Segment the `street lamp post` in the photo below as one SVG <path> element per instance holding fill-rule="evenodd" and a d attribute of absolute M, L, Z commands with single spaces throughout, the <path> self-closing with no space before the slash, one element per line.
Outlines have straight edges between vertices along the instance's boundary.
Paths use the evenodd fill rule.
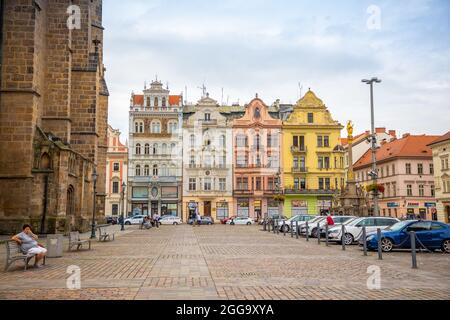
<path fill-rule="evenodd" d="M 381 83 L 381 80 L 375 77 L 369 80 L 362 80 L 363 83 L 370 85 L 370 91 L 371 113 L 371 143 L 372 143 L 371 147 L 372 151 L 372 172 L 369 174 L 372 178 L 374 185 L 377 185 L 377 180 L 378 176 L 376 160 L 377 138 L 375 130 L 374 109 L 374 104 L 373 83 Z M 378 191 L 374 190 L 373 198 L 374 206 L 374 216 L 379 216 L 378 195 Z"/>
<path fill-rule="evenodd" d="M 95 219 L 96 209 L 96 187 L 97 179 L 98 175 L 97 174 L 96 169 L 95 167 L 92 176 L 94 193 L 93 198 L 93 213 L 92 217 L 91 234 L 91 239 L 95 239 L 96 237 L 95 227 L 96 227 Z"/>
<path fill-rule="evenodd" d="M 124 224 L 124 216 L 125 198 L 125 192 L 126 186 L 125 182 L 123 182 L 122 187 L 122 202 L 121 219 L 121 231 L 125 231 Z"/>

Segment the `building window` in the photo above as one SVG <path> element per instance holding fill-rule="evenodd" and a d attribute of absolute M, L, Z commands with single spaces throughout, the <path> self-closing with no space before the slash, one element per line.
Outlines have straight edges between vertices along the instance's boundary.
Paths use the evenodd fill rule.
<path fill-rule="evenodd" d="M 384 177 L 384 167 L 381 167 L 381 177 Z"/>
<path fill-rule="evenodd" d="M 419 195 L 420 197 L 424 197 L 424 185 L 419 185 Z"/>
<path fill-rule="evenodd" d="M 139 144 L 137 144 L 135 150 L 136 148 L 135 152 L 136 150 L 136 155 L 140 155 L 141 153 L 141 145 Z"/>
<path fill-rule="evenodd" d="M 226 178 L 219 178 L 219 190 L 221 191 L 225 191 L 226 189 Z"/>
<path fill-rule="evenodd" d="M 135 123 L 135 133 L 143 133 L 144 131 L 144 123 L 142 121 L 138 121 L 136 122 Z"/>
<path fill-rule="evenodd" d="M 268 185 L 267 189 L 270 191 L 276 190 L 275 178 L 269 177 L 268 180 Z"/>
<path fill-rule="evenodd" d="M 120 170 L 120 164 L 119 163 L 115 163 L 114 162 L 113 167 L 114 172 L 119 172 Z"/>
<path fill-rule="evenodd" d="M 156 109 L 159 105 L 159 101 L 157 97 L 155 97 L 154 100 L 154 107 L 156 107 Z"/>
<path fill-rule="evenodd" d="M 314 122 L 314 114 L 312 113 L 308 113 L 308 122 L 309 124 L 313 124 Z"/>
<path fill-rule="evenodd" d="M 330 190 L 331 188 L 331 182 L 330 178 L 326 178 L 325 181 L 325 188 L 326 190 Z"/>
<path fill-rule="evenodd" d="M 324 147 L 329 147 L 330 145 L 329 136 L 324 136 Z"/>
<path fill-rule="evenodd" d="M 431 185 L 431 196 L 434 197 L 435 197 L 435 186 L 433 185 Z"/>
<path fill-rule="evenodd" d="M 163 155 L 167 155 L 168 154 L 167 151 L 168 151 L 167 148 L 167 144 L 163 143 L 165 144 L 162 144 L 162 151 L 161 151 Z"/>
<path fill-rule="evenodd" d="M 397 196 L 397 192 L 396 183 L 393 183 L 392 186 L 392 191 L 393 197 L 396 197 Z"/>
<path fill-rule="evenodd" d="M 207 191 L 211 191 L 212 189 L 212 187 L 211 178 L 205 178 L 204 181 L 204 190 Z"/>
<path fill-rule="evenodd" d="M 153 165 L 153 176 L 158 176 L 158 165 Z"/>
<path fill-rule="evenodd" d="M 190 138 L 190 144 L 191 148 L 195 148 L 195 135 L 191 135 Z"/>
<path fill-rule="evenodd" d="M 324 190 L 324 180 L 323 178 L 319 178 L 319 190 Z"/>
<path fill-rule="evenodd" d="M 146 177 L 150 176 L 150 169 L 149 165 L 145 165 L 144 168 L 144 176 L 148 176 Z"/>
<path fill-rule="evenodd" d="M 262 182 L 261 177 L 257 177 L 256 180 L 256 191 L 261 191 L 262 189 Z"/>
<path fill-rule="evenodd" d="M 196 191 L 196 178 L 189 178 L 189 191 Z"/>
<path fill-rule="evenodd" d="M 167 106 L 166 99 L 164 96 L 162 99 L 162 107 L 166 107 Z"/>
<path fill-rule="evenodd" d="M 141 166 L 139 165 L 137 165 L 135 170 L 136 176 L 141 176 Z"/>
<path fill-rule="evenodd" d="M 238 167 L 242 168 L 247 167 L 248 163 L 248 155 L 243 153 L 239 153 L 237 156 L 236 162 L 237 167 Z"/>
<path fill-rule="evenodd" d="M 153 121 L 151 125 L 151 131 L 153 134 L 157 134 L 161 133 L 161 123 L 158 121 Z"/>
<path fill-rule="evenodd" d="M 158 153 L 158 145 L 156 144 L 154 144 L 152 149 L 152 153 L 153 155 L 157 155 Z"/>
<path fill-rule="evenodd" d="M 150 148 L 149 144 L 145 144 L 144 151 L 145 155 L 149 155 L 150 153 Z"/>
<path fill-rule="evenodd" d="M 168 127 L 168 133 L 171 134 L 176 133 L 177 131 L 177 126 L 178 126 L 177 122 L 171 121 L 173 122 L 169 122 Z"/>
<path fill-rule="evenodd" d="M 386 168 L 386 176 L 389 176 L 390 174 L 390 168 L 388 165 Z"/>
<path fill-rule="evenodd" d="M 238 135 L 236 138 L 236 143 L 237 147 L 247 147 L 248 145 L 248 140 L 246 135 Z"/>
<path fill-rule="evenodd" d="M 146 100 L 147 104 L 147 107 L 151 107 L 151 98 L 149 97 L 148 96 Z"/>
<path fill-rule="evenodd" d="M 411 165 L 412 164 L 408 163 L 406 165 L 406 174 L 411 174 Z"/>
<path fill-rule="evenodd" d="M 430 164 L 429 168 L 430 170 L 430 175 L 434 175 L 434 164 Z"/>
<path fill-rule="evenodd" d="M 211 114 L 209 113 L 205 113 L 204 116 L 204 120 L 207 121 L 211 121 Z"/>
<path fill-rule="evenodd" d="M 319 147 L 323 147 L 323 138 L 322 136 L 318 136 L 317 139 L 317 146 Z"/>
<path fill-rule="evenodd" d="M 423 175 L 423 164 L 419 163 L 418 166 L 418 173 L 419 175 Z"/>
<path fill-rule="evenodd" d="M 220 138 L 220 145 L 222 148 L 226 148 L 226 138 L 223 134 Z"/>
<path fill-rule="evenodd" d="M 395 169 L 395 165 L 392 165 L 392 175 L 395 175 L 396 174 Z"/>
<path fill-rule="evenodd" d="M 407 185 L 407 196 L 412 196 L 413 194 L 412 189 L 412 185 L 408 184 L 410 185 Z"/>
<path fill-rule="evenodd" d="M 237 189 L 242 191 L 243 190 L 248 190 L 248 178 L 237 178 Z"/>
<path fill-rule="evenodd" d="M 117 204 L 112 204 L 112 214 L 113 216 L 117 216 L 119 213 L 119 205 Z"/>
<path fill-rule="evenodd" d="M 115 181 L 113 183 L 112 190 L 113 194 L 118 194 L 119 192 L 119 182 Z"/>

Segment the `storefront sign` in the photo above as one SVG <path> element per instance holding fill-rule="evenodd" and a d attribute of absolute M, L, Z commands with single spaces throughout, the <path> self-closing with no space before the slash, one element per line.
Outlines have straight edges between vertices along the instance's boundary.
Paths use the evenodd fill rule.
<path fill-rule="evenodd" d="M 419 207 L 419 203 L 413 202 L 411 202 L 406 206 L 411 207 Z"/>
<path fill-rule="evenodd" d="M 133 198 L 137 199 L 148 198 L 149 194 L 148 189 L 147 187 L 133 187 L 132 192 L 132 194 Z"/>
<path fill-rule="evenodd" d="M 436 207 L 436 203 L 425 203 L 425 207 L 428 208 L 435 208 Z"/>
<path fill-rule="evenodd" d="M 299 200 L 293 200 L 292 203 L 292 207 L 299 208 L 304 208 L 308 207 L 308 203 L 307 201 Z"/>
<path fill-rule="evenodd" d="M 387 203 L 387 207 L 390 208 L 397 208 L 399 207 L 399 203 L 391 202 L 389 203 Z"/>
<path fill-rule="evenodd" d="M 161 194 L 163 198 L 177 198 L 178 196 L 178 187 L 174 186 L 175 187 L 162 187 L 161 190 Z"/>

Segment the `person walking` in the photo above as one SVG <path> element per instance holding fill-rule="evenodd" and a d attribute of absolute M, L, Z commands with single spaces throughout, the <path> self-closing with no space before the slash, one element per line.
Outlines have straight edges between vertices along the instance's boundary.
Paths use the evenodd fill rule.
<path fill-rule="evenodd" d="M 196 215 L 197 225 L 200 226 L 201 224 L 201 217 L 198 211 L 198 209 Z"/>
<path fill-rule="evenodd" d="M 335 225 L 333 218 L 331 214 L 328 214 L 327 219 L 327 225 L 330 227 Z"/>

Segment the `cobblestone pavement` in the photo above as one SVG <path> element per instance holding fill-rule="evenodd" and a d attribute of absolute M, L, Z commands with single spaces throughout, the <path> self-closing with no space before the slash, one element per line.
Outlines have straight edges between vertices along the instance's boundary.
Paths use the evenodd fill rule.
<path fill-rule="evenodd" d="M 139 230 L 135 227 L 128 227 L 126 232 L 119 235 L 114 242 L 103 243 L 93 242 L 93 251 L 65 252 L 63 258 L 47 259 L 47 266 L 40 269 L 29 268 L 25 273 L 19 263 L 8 272 L 0 271 L 0 299 L 160 299 L 213 300 L 240 299 L 255 300 L 280 299 L 284 300 L 351 299 L 450 299 L 450 255 L 438 253 L 422 253 L 418 255 L 419 269 L 411 270 L 411 258 L 408 252 L 398 252 L 384 255 L 384 260 L 378 261 L 376 253 L 369 253 L 369 257 L 363 257 L 360 248 L 350 247 L 343 251 L 340 246 L 332 245 L 328 247 L 313 240 L 298 239 L 260 231 L 260 227 L 236 227 L 222 225 L 194 227 L 185 226 L 163 226 L 159 229 Z M 81 290 L 66 290 L 67 266 L 78 265 L 81 270 Z M 371 290 L 367 289 L 368 267 L 374 265 L 381 268 L 381 290 Z M 0 250 L 0 264 L 5 262 L 5 249 L 3 244 Z"/>

